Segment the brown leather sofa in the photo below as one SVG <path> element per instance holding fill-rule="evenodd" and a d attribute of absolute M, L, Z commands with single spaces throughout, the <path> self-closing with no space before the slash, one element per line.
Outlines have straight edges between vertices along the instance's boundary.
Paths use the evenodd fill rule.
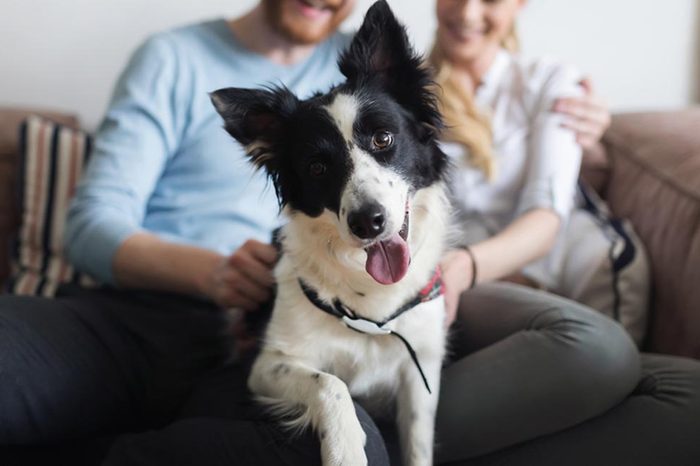
<path fill-rule="evenodd" d="M 652 351 L 700 358 L 700 108 L 681 111 L 614 115 L 612 124 L 598 151 L 587 154 L 583 176 L 592 182 L 608 201 L 615 214 L 630 219 L 647 247 L 652 264 L 653 288 L 653 303 L 646 349 Z M 0 108 L 0 283 L 6 278 L 9 270 L 7 245 L 19 221 L 16 205 L 17 141 L 18 125 L 30 112 L 26 110 Z M 76 128 L 78 122 L 74 116 L 47 112 L 38 113 Z"/>

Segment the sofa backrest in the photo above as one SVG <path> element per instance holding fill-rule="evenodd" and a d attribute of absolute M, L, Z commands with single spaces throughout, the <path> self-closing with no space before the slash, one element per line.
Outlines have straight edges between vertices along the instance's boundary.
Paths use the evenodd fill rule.
<path fill-rule="evenodd" d="M 681 111 L 615 115 L 603 141 L 610 161 L 610 173 L 604 188 L 604 194 L 615 214 L 630 219 L 648 250 L 652 265 L 653 305 L 647 349 L 654 351 L 700 358 L 700 108 Z"/>

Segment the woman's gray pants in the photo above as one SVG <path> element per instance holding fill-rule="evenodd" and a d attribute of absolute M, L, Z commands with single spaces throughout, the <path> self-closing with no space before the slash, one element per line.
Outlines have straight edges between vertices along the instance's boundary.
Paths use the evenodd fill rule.
<path fill-rule="evenodd" d="M 683 358 L 655 355 L 640 355 L 622 327 L 602 315 L 568 300 L 514 285 L 500 283 L 482 285 L 463 294 L 452 339 L 452 359 L 443 372 L 443 382 L 437 418 L 438 464 L 469 465 L 592 465 L 700 465 L 700 362 Z"/>

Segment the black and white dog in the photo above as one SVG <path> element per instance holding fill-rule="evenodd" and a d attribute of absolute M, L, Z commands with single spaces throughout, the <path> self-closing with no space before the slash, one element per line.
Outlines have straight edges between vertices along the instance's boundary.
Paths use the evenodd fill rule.
<path fill-rule="evenodd" d="M 281 205 L 289 220 L 281 232 L 282 256 L 275 270 L 278 288 L 273 313 L 249 380 L 250 390 L 292 420 L 290 426 L 312 426 L 319 435 L 324 465 L 367 465 L 364 433 L 355 413 L 352 398 L 359 398 L 367 408 L 387 406 L 394 399 L 405 465 L 432 465 L 434 422 L 445 342 L 444 307 L 438 264 L 444 249 L 449 210 L 445 192 L 447 160 L 435 141 L 442 124 L 431 89 L 430 75 L 411 48 L 406 33 L 383 0 L 371 7 L 349 48 L 338 61 L 346 82 L 323 94 L 301 101 L 284 88 L 261 90 L 229 88 L 212 93 L 213 103 L 225 121 L 225 129 L 244 146 L 253 163 L 266 170 L 273 182 Z"/>

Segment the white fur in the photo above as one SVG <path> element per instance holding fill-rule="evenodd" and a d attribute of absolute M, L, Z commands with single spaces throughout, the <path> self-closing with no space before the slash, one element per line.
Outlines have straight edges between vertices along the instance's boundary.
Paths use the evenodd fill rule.
<path fill-rule="evenodd" d="M 353 138 L 353 126 L 358 112 L 359 104 L 355 96 L 347 94 L 338 94 L 334 99 L 332 103 L 325 108 L 334 120 L 341 134 L 346 142 L 351 142 Z"/>
<path fill-rule="evenodd" d="M 396 400 L 396 414 L 405 466 L 432 465 L 434 419 L 438 397 L 445 338 L 443 298 L 418 305 L 386 325 L 404 336 L 414 348 L 432 390 L 429 394 L 415 365 L 400 340 L 392 335 L 376 336 L 361 334 L 348 328 L 338 319 L 319 310 L 304 295 L 297 280 L 301 278 L 318 292 L 320 298 L 328 302 L 337 298 L 363 317 L 380 321 L 412 298 L 427 284 L 443 252 L 448 213 L 444 183 L 417 191 L 410 200 L 408 184 L 392 171 L 379 165 L 367 154 L 356 148 L 351 151 L 355 170 L 342 197 L 341 206 L 347 209 L 362 196 L 375 199 L 385 206 L 389 217 L 387 231 L 396 232 L 401 228 L 407 200 L 410 207 L 410 227 L 408 241 L 413 258 L 404 279 L 392 285 L 380 285 L 365 270 L 366 252 L 350 236 L 346 221 L 328 210 L 315 219 L 288 209 L 289 222 L 282 233 L 283 255 L 275 270 L 278 292 L 272 317 L 266 332 L 261 353 L 255 363 L 249 381 L 250 389 L 287 419 L 287 426 L 302 428 L 310 424 L 319 435 L 323 465 L 357 466 L 368 464 L 364 451 L 365 435 L 355 414 L 352 398 L 363 399 L 363 405 L 376 415 L 391 400 Z M 329 109 L 329 113 L 349 118 L 335 117 L 336 123 L 349 139 L 357 105 L 349 98 L 341 97 Z M 390 190 L 388 180 L 395 181 Z"/>

